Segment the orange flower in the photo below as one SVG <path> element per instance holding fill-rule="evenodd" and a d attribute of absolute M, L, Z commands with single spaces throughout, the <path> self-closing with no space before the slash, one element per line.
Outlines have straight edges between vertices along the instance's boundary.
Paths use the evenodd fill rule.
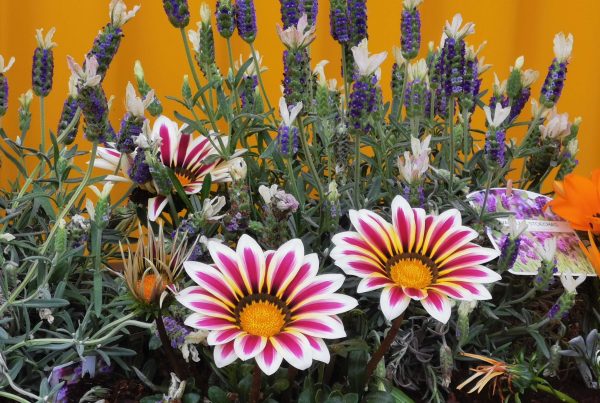
<path fill-rule="evenodd" d="M 600 168 L 593 172 L 591 179 L 573 174 L 566 175 L 563 182 L 554 182 L 555 198 L 549 204 L 553 212 L 569 222 L 574 229 L 584 231 L 590 231 L 597 235 L 600 234 Z"/>
<path fill-rule="evenodd" d="M 598 276 L 600 277 L 600 251 L 595 241 L 594 236 L 591 231 L 588 231 L 588 235 L 590 246 L 586 247 L 580 240 L 580 246 L 582 250 L 592 264 Z"/>
<path fill-rule="evenodd" d="M 472 393 L 476 391 L 480 393 L 487 384 L 489 382 L 493 380 L 492 387 L 492 396 L 498 391 L 502 395 L 502 391 L 499 383 L 507 379 L 510 387 L 511 377 L 509 373 L 509 365 L 504 362 L 480 355 L 461 352 L 462 355 L 489 363 L 491 365 L 481 365 L 473 369 L 474 368 L 469 369 L 475 373 L 464 382 L 457 386 L 459 390 L 478 378 L 483 377 L 477 381 L 473 388 L 468 391 L 468 393 Z"/>

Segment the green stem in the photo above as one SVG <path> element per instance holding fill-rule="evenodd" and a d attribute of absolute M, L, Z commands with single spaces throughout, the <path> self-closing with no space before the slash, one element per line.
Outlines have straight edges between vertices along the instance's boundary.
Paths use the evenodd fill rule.
<path fill-rule="evenodd" d="M 346 57 L 346 48 L 344 44 L 341 44 L 342 56 L 342 66 L 344 85 L 344 94 L 345 108 L 348 109 L 349 97 L 349 93 L 350 93 L 349 89 L 348 70 L 347 62 Z"/>
<path fill-rule="evenodd" d="M 260 71 L 260 67 L 256 52 L 253 43 L 248 44 L 250 47 L 254 64 L 260 87 L 266 102 L 269 111 L 269 115 L 272 116 L 273 109 L 266 91 L 262 77 L 262 72 Z"/>
<path fill-rule="evenodd" d="M 75 202 L 80 196 L 90 180 L 94 166 L 98 146 L 97 142 L 94 142 L 92 148 L 90 156 L 90 162 L 85 175 L 70 199 L 65 206 L 60 212 L 55 221 L 55 224 L 49 234 L 40 251 L 39 255 L 45 255 L 52 244 L 53 239 L 59 227 L 58 223 L 67 215 Z M 0 307 L 0 316 L 14 302 L 17 297 L 34 277 L 36 273 L 36 269 L 40 260 L 36 260 L 32 265 L 23 280 L 14 290 Z"/>
<path fill-rule="evenodd" d="M 190 47 L 185 34 L 184 28 L 180 28 L 180 31 L 185 50 L 188 63 L 195 83 L 198 91 L 199 92 L 204 106 L 204 110 L 208 116 L 214 131 L 218 133 L 218 127 L 214 118 L 213 111 L 209 106 L 206 96 L 202 90 L 201 84 L 195 67 L 191 53 Z"/>
<path fill-rule="evenodd" d="M 360 193 L 361 175 L 360 168 L 361 153 L 360 149 L 361 137 L 361 133 L 360 129 L 354 131 L 355 133 L 354 174 L 354 199 L 355 209 L 361 209 Z"/>
<path fill-rule="evenodd" d="M 449 164 L 450 177 L 449 178 L 449 189 L 451 194 L 453 194 L 453 187 L 454 167 L 455 147 L 454 136 L 453 132 L 454 128 L 454 98 L 450 97 L 449 103 L 448 108 L 449 106 L 449 120 L 448 124 L 449 130 L 450 153 Z"/>
<path fill-rule="evenodd" d="M 562 392 L 555 389 L 549 385 L 543 384 L 536 384 L 535 387 L 539 390 L 552 395 L 562 402 L 571 403 L 577 403 L 577 401 L 568 395 Z M 546 382 L 542 379 L 536 377 L 534 380 L 540 382 L 538 381 Z"/>
<path fill-rule="evenodd" d="M 228 56 L 229 58 L 230 68 L 232 72 L 234 80 L 236 76 L 235 65 L 233 56 L 231 42 L 231 40 L 228 36 L 227 41 Z M 239 95 L 237 89 L 237 84 L 234 82 L 232 84 L 233 94 L 235 99 L 236 111 L 238 114 L 241 109 L 239 98 Z"/>
<path fill-rule="evenodd" d="M 102 275 L 101 271 L 102 261 L 102 236 L 103 228 L 96 222 L 94 222 L 93 227 L 95 231 L 93 235 L 92 242 L 93 268 L 93 300 L 92 298 L 95 313 L 98 318 L 100 317 L 102 308 Z M 102 220 L 102 217 L 95 217 L 95 219 Z"/>
<path fill-rule="evenodd" d="M 46 145 L 45 122 L 45 97 L 40 95 L 40 125 L 41 129 L 40 134 L 41 138 L 40 145 L 40 151 L 42 154 L 46 152 Z M 39 172 L 43 172 L 44 163 L 44 159 L 42 157 L 41 162 L 42 168 Z"/>

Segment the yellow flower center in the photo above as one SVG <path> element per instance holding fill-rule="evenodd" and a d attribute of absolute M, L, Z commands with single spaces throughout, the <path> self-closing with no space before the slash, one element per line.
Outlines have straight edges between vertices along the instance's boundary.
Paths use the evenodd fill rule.
<path fill-rule="evenodd" d="M 175 175 L 179 181 L 182 186 L 186 186 L 192 182 L 191 177 L 191 173 L 186 170 L 175 169 Z"/>
<path fill-rule="evenodd" d="M 258 300 L 260 301 L 253 301 L 243 307 L 239 315 L 239 324 L 241 329 L 252 335 L 267 337 L 273 336 L 279 333 L 286 323 L 286 315 L 278 304 L 268 301 Z"/>
<path fill-rule="evenodd" d="M 435 282 L 437 275 L 437 270 L 434 264 L 428 258 L 414 254 L 404 254 L 394 257 L 388 261 L 388 271 L 391 279 L 397 284 L 404 287 L 419 289 L 426 288 Z"/>
<path fill-rule="evenodd" d="M 168 285 L 163 281 L 165 280 L 158 277 L 154 274 L 148 274 L 142 278 L 144 279 L 138 281 L 138 290 L 141 291 L 141 295 L 146 303 L 151 303 L 156 291 L 154 290 L 164 291 Z M 158 282 L 162 280 L 163 282 L 159 286 Z"/>

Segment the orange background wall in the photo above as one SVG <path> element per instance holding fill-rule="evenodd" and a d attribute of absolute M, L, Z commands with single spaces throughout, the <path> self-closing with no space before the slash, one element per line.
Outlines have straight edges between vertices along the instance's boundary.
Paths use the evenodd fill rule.
<path fill-rule="evenodd" d="M 573 33 L 575 37 L 574 54 L 567 78 L 567 84 L 559 105 L 560 111 L 570 113 L 571 117 L 582 116 L 584 120 L 580 133 L 579 173 L 586 174 L 600 165 L 600 81 L 598 52 L 600 48 L 600 0 L 589 0 L 426 0 L 421 7 L 423 44 L 421 52 L 424 56 L 428 40 L 438 42 L 444 21 L 461 11 L 465 20 L 476 22 L 476 34 L 468 39 L 473 45 L 487 39 L 488 45 L 483 53 L 501 78 L 507 78 L 509 67 L 519 55 L 526 55 L 525 67 L 540 70 L 542 78 L 533 86 L 536 98 L 547 68 L 552 58 L 552 40 L 555 33 L 561 31 Z M 73 55 L 79 62 L 89 49 L 97 32 L 108 20 L 108 0 L 0 0 L 0 52 L 7 61 L 10 56 L 16 56 L 16 63 L 8 74 L 10 88 L 9 111 L 2 124 L 10 137 L 17 137 L 17 96 L 31 87 L 31 58 L 35 45 L 35 29 L 56 27 L 55 71 L 53 91 L 47 99 L 47 126 L 55 131 L 62 103 L 67 93 L 68 68 L 65 55 Z M 166 114 L 172 114 L 174 103 L 164 99 L 164 95 L 179 95 L 183 74 L 189 73 L 179 32 L 168 23 L 160 0 L 126 0 L 129 7 L 141 2 L 142 8 L 136 17 L 125 25 L 122 45 L 109 71 L 104 87 L 107 94 L 116 96 L 111 115 L 111 119 L 116 128 L 124 111 L 124 92 L 127 81 L 133 81 L 133 64 L 136 59 L 142 60 L 147 79 L 162 99 Z M 277 103 L 282 73 L 281 58 L 282 46 L 275 32 L 275 24 L 280 23 L 279 0 L 256 0 L 259 28 L 256 48 L 265 56 L 264 63 L 269 69 L 265 76 L 272 103 Z M 399 18 L 402 0 L 368 0 L 370 50 L 375 51 L 390 50 L 400 42 Z M 329 37 L 328 0 L 321 0 L 318 22 L 318 37 L 312 48 L 313 64 L 324 58 L 333 62 L 326 69 L 329 76 L 339 75 L 339 46 Z M 39 102 L 35 98 L 32 105 L 34 116 L 27 142 L 33 145 L 39 142 Z M 218 58 L 224 72 L 228 66 L 225 42 L 216 34 Z M 389 82 L 392 60 L 391 53 L 383 68 L 383 86 L 385 95 L 389 97 Z M 192 12 L 191 29 L 199 19 L 200 0 L 192 0 L 189 5 Z M 0 172 L 2 185 L 15 174 L 6 160 Z M 242 52 L 246 58 L 250 49 L 235 37 L 234 58 Z M 489 71 L 485 76 L 483 87 L 490 88 L 494 75 Z M 79 139 L 82 148 L 90 147 L 84 140 Z M 214 0 L 208 2 L 214 10 Z"/>

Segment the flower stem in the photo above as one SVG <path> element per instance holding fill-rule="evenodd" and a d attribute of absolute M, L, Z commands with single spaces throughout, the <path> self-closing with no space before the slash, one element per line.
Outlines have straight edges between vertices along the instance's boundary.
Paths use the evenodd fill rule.
<path fill-rule="evenodd" d="M 250 403 L 258 403 L 260 399 L 261 377 L 261 371 L 258 365 L 256 364 L 253 370 L 252 387 L 250 397 Z"/>
<path fill-rule="evenodd" d="M 168 336 L 166 330 L 162 316 L 160 309 L 155 318 L 158 333 L 164 350 L 166 354 L 168 360 L 173 370 L 180 379 L 185 379 L 185 374 L 180 367 L 177 357 L 173 354 L 173 350 Z"/>
<path fill-rule="evenodd" d="M 264 83 L 262 78 L 262 74 L 260 70 L 259 62 L 257 56 L 253 43 L 248 44 L 250 47 L 256 72 L 259 82 L 260 87 L 266 102 L 269 111 L 269 115 L 271 115 L 273 109 L 270 102 L 268 95 L 265 89 Z"/>
<path fill-rule="evenodd" d="M 230 66 L 234 79 L 235 80 L 236 73 L 232 50 L 231 42 L 230 38 L 227 38 L 227 44 L 228 54 Z M 237 89 L 237 85 L 234 81 L 234 83 L 232 83 L 233 95 L 235 99 L 236 112 L 239 112 L 241 109 L 239 102 L 239 97 Z"/>
<path fill-rule="evenodd" d="M 368 363 L 365 374 L 365 383 L 368 383 L 371 376 L 378 364 L 384 356 L 388 351 L 391 346 L 397 335 L 403 320 L 404 313 L 397 318 L 392 321 L 392 325 L 383 341 Z"/>
<path fill-rule="evenodd" d="M 324 188 L 315 165 L 308 145 L 308 141 L 305 135 L 303 123 L 302 118 L 298 115 L 297 121 L 302 148 L 308 163 L 311 173 L 314 178 L 317 188 L 319 195 L 319 204 L 323 203 L 325 199 L 325 195 Z"/>
<path fill-rule="evenodd" d="M 348 109 L 349 95 L 349 91 L 348 68 L 347 64 L 346 55 L 346 49 L 345 45 L 341 44 L 342 56 L 342 67 L 344 83 L 344 92 L 345 108 Z"/>
<path fill-rule="evenodd" d="M 539 390 L 552 395 L 562 402 L 571 403 L 577 403 L 577 400 L 574 399 L 568 395 L 555 389 L 551 386 L 543 384 L 538 384 L 534 387 Z M 536 380 L 538 380 L 537 377 Z"/>
<path fill-rule="evenodd" d="M 360 198 L 360 189 L 361 175 L 360 166 L 361 154 L 360 150 L 361 136 L 361 130 L 355 130 L 355 140 L 354 171 L 354 199 L 355 209 L 360 209 L 361 205 Z"/>
<path fill-rule="evenodd" d="M 454 167 L 455 163 L 454 159 L 455 155 L 454 128 L 454 99 L 452 96 L 449 101 L 449 123 L 448 121 L 450 147 L 449 152 L 450 156 L 449 161 L 449 168 L 450 173 L 449 182 L 449 186 L 450 194 L 453 194 L 453 187 Z"/>

